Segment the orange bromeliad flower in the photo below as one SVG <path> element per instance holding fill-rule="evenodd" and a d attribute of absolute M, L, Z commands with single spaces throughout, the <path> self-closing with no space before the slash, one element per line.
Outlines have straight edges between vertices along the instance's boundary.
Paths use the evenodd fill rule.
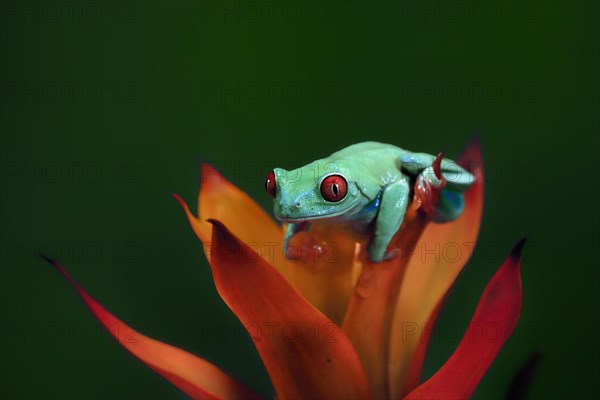
<path fill-rule="evenodd" d="M 226 180 L 207 164 L 203 165 L 198 217 L 194 216 L 182 199 L 177 196 L 195 233 L 202 242 L 219 294 L 250 334 L 280 399 L 357 399 L 380 398 L 402 399 L 441 398 L 453 399 L 470 397 L 518 321 L 521 305 L 520 255 L 524 241 L 519 243 L 498 270 L 484 291 L 472 318 L 469 330 L 447 362 L 427 381 L 420 383 L 422 367 L 431 330 L 446 294 L 468 259 L 478 235 L 483 205 L 483 170 L 479 145 L 474 142 L 463 153 L 458 163 L 475 176 L 475 183 L 466 191 L 464 213 L 455 221 L 443 224 L 431 223 L 427 211 L 431 197 L 430 188 L 416 188 L 402 227 L 389 247 L 400 250 L 400 256 L 378 263 L 371 263 L 355 240 L 334 229 L 316 226 L 309 232 L 300 232 L 289 245 L 300 252 L 294 261 L 287 259 L 281 250 L 283 231 L 250 197 Z M 125 348 L 192 398 L 247 399 L 259 396 L 212 364 L 194 355 L 136 332 L 106 310 L 80 287 L 57 262 L 49 260 L 76 288 L 92 312 Z M 448 243 L 458 246 L 460 257 L 420 257 L 418 248 L 431 249 Z M 498 337 L 490 341 L 482 331 L 491 323 L 497 328 Z M 402 333 L 408 324 L 420 328 L 413 336 Z"/>

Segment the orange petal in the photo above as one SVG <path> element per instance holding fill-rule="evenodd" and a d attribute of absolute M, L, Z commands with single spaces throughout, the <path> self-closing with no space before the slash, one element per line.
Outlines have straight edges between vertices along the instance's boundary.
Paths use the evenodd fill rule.
<path fill-rule="evenodd" d="M 354 285 L 360 270 L 360 264 L 355 263 L 356 241 L 335 227 L 320 225 L 313 225 L 309 232 L 300 232 L 293 237 L 289 244 L 290 252 L 301 253 L 300 259 L 290 263 L 290 274 L 294 288 L 308 301 L 338 325 L 342 323 Z"/>
<path fill-rule="evenodd" d="M 283 235 L 282 230 L 256 202 L 244 192 L 224 178 L 217 170 L 207 163 L 202 163 L 201 184 L 198 202 L 198 218 L 194 217 L 185 203 L 179 196 L 175 196 L 182 206 L 194 231 L 203 243 L 207 257 L 210 251 L 206 251 L 209 245 L 211 228 L 208 219 L 217 219 L 224 222 L 245 243 L 249 245 L 271 264 L 275 266 L 283 275 L 288 276 L 288 261 L 284 256 L 282 247 Z"/>
<path fill-rule="evenodd" d="M 171 194 L 178 202 L 183 209 L 193 230 L 202 243 L 204 247 L 206 257 L 210 261 L 209 255 L 210 253 L 210 234 L 211 236 L 210 224 L 201 221 L 194 216 L 191 212 L 187 204 L 180 196 L 176 194 Z"/>
<path fill-rule="evenodd" d="M 498 270 L 486 288 L 482 295 L 468 329 L 455 351 L 445 364 L 429 379 L 406 396 L 404 400 L 421 399 L 459 399 L 470 398 L 482 378 L 502 347 L 513 331 L 519 319 L 522 301 L 522 291 L 520 271 L 521 252 L 525 241 L 521 240 L 515 247 L 510 255 Z"/>
<path fill-rule="evenodd" d="M 421 333 L 419 342 L 417 343 L 413 353 L 406 379 L 405 391 L 409 388 L 413 388 L 419 385 L 421 378 L 422 370 L 430 338 L 430 333 L 434 328 L 437 318 L 443 303 L 446 296 L 444 296 L 440 301 L 431 314 Z M 406 329 L 407 331 L 410 329 L 415 329 L 414 324 L 411 327 Z M 392 340 L 397 340 L 397 338 L 393 338 Z"/>
<path fill-rule="evenodd" d="M 392 259 L 374 264 L 369 261 L 365 250 L 361 254 L 363 267 L 351 298 L 346 316 L 343 323 L 343 329 L 356 349 L 367 374 L 371 392 L 375 398 L 389 398 L 389 378 L 388 369 L 390 350 L 392 320 L 400 286 L 409 260 L 401 254 L 406 251 L 419 239 L 428 221 L 426 214 L 418 210 L 419 205 L 414 202 L 407 212 L 401 228 L 389 247 L 390 251 L 400 249 L 400 255 Z"/>
<path fill-rule="evenodd" d="M 44 257 L 49 262 L 68 280 L 79 293 L 91 311 L 121 345 L 145 364 L 157 372 L 193 399 L 259 399 L 257 395 L 210 363 L 183 350 L 148 337 L 133 329 L 118 319 L 87 294 L 81 286 L 54 260 Z"/>
<path fill-rule="evenodd" d="M 421 332 L 426 335 L 427 331 L 422 329 L 449 288 L 470 257 L 478 236 L 483 208 L 484 178 L 480 145 L 475 139 L 467 146 L 458 163 L 475 176 L 475 183 L 464 193 L 465 209 L 461 216 L 455 221 L 442 224 L 429 224 L 415 247 L 415 252 L 409 262 L 402 284 L 394 316 L 389 369 L 391 390 L 391 397 L 398 398 L 418 384 L 424 351 L 417 353 L 419 357 L 413 357 L 418 344 L 427 342 L 427 338 L 421 338 Z M 412 378 L 410 382 L 406 381 L 409 374 Z M 410 371 L 413 367 L 420 371 Z"/>
<path fill-rule="evenodd" d="M 370 397 L 364 371 L 356 353 L 347 337 L 333 323 L 301 297 L 282 276 L 254 251 L 229 232 L 221 222 L 212 219 L 213 226 L 211 264 L 216 287 L 221 297 L 236 315 L 249 332 L 266 367 L 279 398 L 324 398 L 345 398 L 364 399 Z"/>
<path fill-rule="evenodd" d="M 355 241 L 337 230 L 321 226 L 313 226 L 309 233 L 301 232 L 292 239 L 290 246 L 300 250 L 305 255 L 300 260 L 290 261 L 283 255 L 283 232 L 257 204 L 246 194 L 219 174 L 211 165 L 204 163 L 202 167 L 202 181 L 199 199 L 200 219 L 194 216 L 185 202 L 177 194 L 172 195 L 183 208 L 192 228 L 203 244 L 206 256 L 210 258 L 211 225 L 205 219 L 213 218 L 223 221 L 243 241 L 248 244 L 281 272 L 307 300 L 337 324 L 341 324 L 357 274 L 354 264 Z M 316 247 L 324 250 L 323 254 L 312 249 Z"/>

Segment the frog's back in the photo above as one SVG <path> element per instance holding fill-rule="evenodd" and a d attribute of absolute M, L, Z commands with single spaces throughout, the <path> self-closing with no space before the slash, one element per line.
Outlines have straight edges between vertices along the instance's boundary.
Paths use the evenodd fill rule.
<path fill-rule="evenodd" d="M 322 160 L 327 164 L 334 164 L 339 167 L 339 171 L 344 172 L 347 179 L 360 181 L 364 190 L 370 192 L 375 192 L 385 185 L 399 179 L 403 175 L 398 167 L 400 158 L 407 152 L 401 148 L 388 144 L 370 141 L 355 144 L 347 147 L 336 152 Z M 372 191 L 364 188 L 370 184 L 372 184 Z"/>
<path fill-rule="evenodd" d="M 394 162 L 395 163 L 400 157 L 406 153 L 406 151 L 399 147 L 389 144 L 372 141 L 364 142 L 351 145 L 332 154 L 327 158 L 332 161 L 344 159 L 376 159 Z"/>

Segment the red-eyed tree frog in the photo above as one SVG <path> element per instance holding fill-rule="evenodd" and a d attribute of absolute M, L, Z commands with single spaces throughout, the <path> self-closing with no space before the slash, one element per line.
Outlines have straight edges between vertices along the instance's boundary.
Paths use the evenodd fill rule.
<path fill-rule="evenodd" d="M 278 167 L 268 174 L 265 183 L 266 192 L 274 199 L 274 215 L 279 221 L 288 223 L 284 238 L 284 250 L 286 254 L 290 239 L 298 232 L 309 229 L 310 224 L 330 224 L 349 230 L 366 239 L 369 258 L 372 262 L 379 262 L 391 256 L 386 253 L 386 248 L 400 227 L 411 198 L 412 183 L 421 178 L 435 187 L 440 187 L 441 181 L 432 166 L 437 157 L 423 153 L 414 153 L 392 145 L 376 142 L 361 142 L 347 147 L 330 155 L 299 168 L 288 171 Z M 455 220 L 462 213 L 464 205 L 463 193 L 474 181 L 474 176 L 451 160 L 443 159 L 438 167 L 446 181 L 439 198 L 433 219 L 439 223 Z"/>

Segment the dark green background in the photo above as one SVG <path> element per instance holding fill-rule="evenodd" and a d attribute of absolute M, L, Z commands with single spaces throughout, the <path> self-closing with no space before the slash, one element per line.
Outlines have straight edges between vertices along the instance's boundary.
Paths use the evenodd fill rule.
<path fill-rule="evenodd" d="M 208 159 L 267 208 L 270 202 L 262 190 L 263 176 L 272 166 L 295 167 L 353 142 L 374 139 L 433 154 L 441 149 L 454 157 L 473 134 L 480 132 L 488 168 L 485 211 L 478 249 L 455 286 L 440 321 L 440 333 L 434 338 L 425 373 L 432 374 L 454 349 L 486 283 L 514 243 L 524 235 L 530 238 L 523 261 L 524 305 L 517 333 L 510 339 L 475 393 L 476 398 L 502 398 L 515 372 L 533 351 L 541 349 L 544 355 L 530 393 L 532 398 L 598 397 L 598 256 L 599 8 L 596 2 L 341 2 L 219 3 L 145 1 L 131 2 L 1 2 L 1 259 L 0 394 L 2 398 L 77 399 L 184 398 L 179 391 L 134 359 L 101 330 L 69 285 L 35 255 L 40 250 L 60 259 L 93 296 L 126 321 L 146 333 L 202 355 L 270 397 L 272 390 L 255 350 L 217 294 L 199 243 L 170 193 L 176 192 L 195 205 L 201 159 Z"/>

